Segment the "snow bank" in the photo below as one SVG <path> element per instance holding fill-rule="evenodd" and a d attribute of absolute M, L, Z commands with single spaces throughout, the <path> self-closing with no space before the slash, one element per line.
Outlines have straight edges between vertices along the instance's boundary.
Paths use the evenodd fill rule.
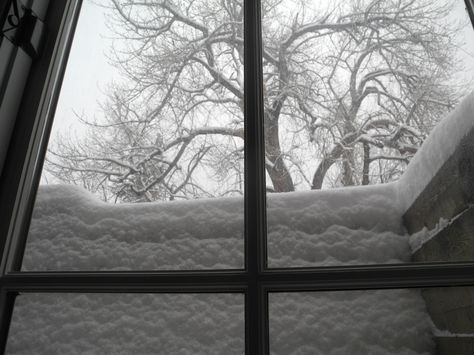
<path fill-rule="evenodd" d="M 65 186 L 42 186 L 38 194 L 23 266 L 24 270 L 60 270 L 182 269 L 242 267 L 243 261 L 243 199 L 235 198 L 129 205 L 111 205 L 99 202 L 93 196 L 78 188 Z M 17 299 L 7 351 L 11 354 L 122 354 L 243 354 L 243 298 L 238 295 L 22 295 Z M 402 226 L 400 207 L 397 203 L 397 184 L 270 195 L 268 199 L 269 261 L 270 266 L 302 266 L 408 262 L 410 253 L 408 238 Z M 271 354 L 430 354 L 434 352 L 432 325 L 419 292 L 412 290 L 274 294 L 270 295 Z"/>
<path fill-rule="evenodd" d="M 286 293 L 270 295 L 270 342 L 275 354 L 309 355 L 313 354 L 328 355 L 405 354 L 435 354 L 435 349 L 432 334 L 433 324 L 426 312 L 424 302 L 417 290 L 379 290 L 375 291 L 328 292 L 320 293 Z"/>
<path fill-rule="evenodd" d="M 198 355 L 244 354 L 243 296 L 239 295 L 139 295 L 71 295 L 19 295 L 14 313 L 7 350 L 7 354 L 183 354 Z M 419 292 L 412 290 L 388 290 L 382 291 L 327 292 L 321 293 L 286 293 L 270 295 L 270 346 L 272 354 L 316 355 L 433 354 L 435 350 L 432 338 L 432 325 Z"/>
<path fill-rule="evenodd" d="M 37 198 L 24 258 L 23 271 L 63 270 L 163 270 L 243 268 L 243 239 L 244 219 L 242 198 L 212 199 L 143 204 L 112 205 L 98 201 L 90 194 L 77 187 L 48 185 L 40 188 Z M 395 202 L 397 195 L 395 184 L 268 195 L 268 221 L 269 263 L 270 267 L 339 265 L 405 262 L 409 260 L 409 245 L 401 221 L 401 212 Z"/>
<path fill-rule="evenodd" d="M 410 162 L 406 170 L 399 181 L 399 197 L 401 206 L 406 210 L 411 205 L 424 189 L 445 162 L 446 162 L 459 146 L 461 141 L 474 127 L 474 91 L 464 98 L 454 111 L 438 123 Z"/>
<path fill-rule="evenodd" d="M 244 227 L 243 200 L 234 198 L 167 202 L 148 204 L 128 204 L 114 205 L 101 202 L 89 193 L 78 187 L 58 185 L 40 186 L 36 201 L 23 263 L 23 271 L 42 270 L 162 270 L 243 268 L 243 239 Z"/>
<path fill-rule="evenodd" d="M 408 239 L 401 219 L 402 211 L 397 203 L 397 184 L 380 185 L 278 194 L 271 194 L 268 198 L 268 251 L 270 267 L 320 266 L 408 262 L 410 257 Z"/>
<path fill-rule="evenodd" d="M 90 294 L 86 295 L 66 294 L 53 294 L 31 295 L 20 295 L 17 299 L 10 331 L 10 337 L 7 347 L 7 354 L 55 355 L 89 354 L 108 355 L 153 354 L 174 355 L 197 354 L 201 355 L 216 354 L 242 355 L 244 351 L 244 295 L 232 294 L 223 295 L 211 294 L 201 294 L 197 295 L 181 294 L 166 295 L 160 294 Z"/>

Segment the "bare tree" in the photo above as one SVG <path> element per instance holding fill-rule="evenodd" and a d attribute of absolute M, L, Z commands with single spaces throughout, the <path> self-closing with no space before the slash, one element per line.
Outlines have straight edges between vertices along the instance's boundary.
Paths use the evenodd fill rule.
<path fill-rule="evenodd" d="M 453 3 L 427 0 L 359 0 L 335 2 L 314 10 L 309 0 L 264 0 L 263 7 L 266 169 L 273 191 L 281 192 L 304 188 L 320 189 L 325 185 L 351 185 L 390 181 L 399 176 L 432 127 L 464 94 L 450 79 L 456 67 L 454 57 L 457 52 L 456 34 L 461 25 L 448 20 Z M 82 183 L 87 180 L 91 190 L 103 189 L 104 195 L 126 201 L 145 201 L 243 193 L 243 41 L 242 2 L 235 0 L 146 0 L 109 0 L 114 12 L 109 24 L 119 38 L 110 56 L 126 78 L 122 84 L 110 87 L 108 100 L 103 106 L 105 119 L 99 120 L 78 116 L 92 131 L 83 141 L 60 140 L 51 148 L 46 170 L 64 181 Z"/>

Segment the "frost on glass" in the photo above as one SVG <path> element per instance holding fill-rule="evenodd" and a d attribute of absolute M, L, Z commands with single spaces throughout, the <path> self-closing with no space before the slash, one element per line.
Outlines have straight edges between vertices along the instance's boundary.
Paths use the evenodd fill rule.
<path fill-rule="evenodd" d="M 462 0 L 369 0 L 355 1 L 269 0 L 262 2 L 266 164 L 268 219 L 268 263 L 270 267 L 320 266 L 345 264 L 405 262 L 412 259 L 407 234 L 402 219 L 408 199 L 414 200 L 412 185 L 419 179 L 426 185 L 436 172 L 431 166 L 439 167 L 450 157 L 452 145 L 460 144 L 462 133 L 448 130 L 442 133 L 443 146 L 432 143 L 419 159 L 415 158 L 423 143 L 437 125 L 445 119 L 467 121 L 472 117 L 466 108 L 473 99 L 469 94 L 474 86 L 474 33 Z M 402 177 L 412 159 L 416 161 L 408 180 Z M 381 185 L 376 190 L 365 185 Z M 463 101 L 464 109 L 455 113 Z M 425 157 L 429 163 L 420 164 Z M 377 253 L 369 252 L 376 247 Z"/>
<path fill-rule="evenodd" d="M 6 354 L 179 354 L 230 354 L 241 355 L 245 352 L 244 339 L 244 296 L 236 294 L 78 294 L 25 294 L 17 297 L 10 328 Z"/>
<path fill-rule="evenodd" d="M 270 341 L 270 351 L 271 355 L 295 354 L 323 354 L 328 355 L 351 354 L 418 354 L 429 355 L 441 353 L 450 354 L 471 353 L 474 335 L 471 315 L 474 308 L 472 295 L 473 287 L 453 287 L 455 288 L 411 289 L 356 291 L 285 293 L 271 293 L 269 297 Z"/>
<path fill-rule="evenodd" d="M 164 269 L 215 268 L 239 268 L 243 266 L 243 118 L 243 22 L 241 1 L 198 0 L 192 1 L 87 1 L 83 4 L 55 116 L 54 125 L 43 170 L 42 183 L 37 198 L 24 268 L 71 269 L 137 268 Z M 54 233 L 47 236 L 35 233 L 48 220 L 48 229 Z M 226 213 L 241 214 L 233 218 L 233 223 L 220 226 L 226 219 Z M 31 254 L 49 259 L 27 264 Z M 229 198 L 231 203 L 222 208 L 222 203 Z M 99 200 L 103 201 L 102 211 L 98 211 Z M 132 210 L 131 204 L 135 204 L 138 210 Z M 92 202 L 92 193 L 98 201 Z"/>

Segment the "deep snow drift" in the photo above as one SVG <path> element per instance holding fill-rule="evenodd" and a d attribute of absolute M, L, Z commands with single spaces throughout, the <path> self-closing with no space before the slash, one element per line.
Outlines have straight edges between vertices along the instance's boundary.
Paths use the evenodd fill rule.
<path fill-rule="evenodd" d="M 101 202 L 92 195 L 81 188 L 63 185 L 41 186 L 36 201 L 23 263 L 23 270 L 116 270 L 199 269 L 242 268 L 244 263 L 243 258 L 243 238 L 244 228 L 243 199 L 226 198 L 222 199 L 165 202 L 149 204 L 128 204 L 114 205 Z"/>
<path fill-rule="evenodd" d="M 227 354 L 244 355 L 243 295 L 124 295 L 47 295 L 22 295 L 18 297 L 11 327 L 7 354 L 163 354 L 218 355 Z M 409 354 L 433 354 L 432 325 L 419 292 L 412 290 L 372 291 L 275 294 L 270 295 L 270 342 L 272 354 L 324 355 Z"/>
<path fill-rule="evenodd" d="M 269 267 L 321 266 L 359 264 L 375 264 L 408 262 L 410 258 L 409 246 L 405 230 L 402 224 L 402 213 L 397 202 L 397 184 L 386 184 L 373 186 L 353 187 L 316 191 L 310 191 L 269 195 L 267 199 L 268 243 Z"/>
<path fill-rule="evenodd" d="M 23 271 L 66 270 L 163 270 L 243 268 L 243 239 L 244 219 L 242 198 L 211 199 L 141 204 L 112 205 L 101 202 L 87 192 L 77 187 L 58 185 L 48 185 L 40 188 L 37 198 L 24 258 Z M 409 260 L 409 245 L 401 221 L 401 213 L 396 202 L 396 184 L 268 195 L 268 245 L 269 263 L 270 267 L 363 264 L 405 262 Z"/>
<path fill-rule="evenodd" d="M 78 188 L 65 186 L 43 186 L 39 191 L 24 260 L 24 270 L 88 270 L 234 268 L 243 266 L 243 200 L 238 198 L 130 205 L 109 205 L 98 201 L 88 193 Z M 22 295 L 18 299 L 13 318 L 7 353 L 22 354 L 86 353 L 91 354 L 244 354 L 243 297 L 238 295 Z M 269 266 L 293 266 L 392 263 L 409 261 L 410 251 L 408 238 L 403 229 L 395 184 L 376 186 L 270 195 L 268 203 L 269 237 Z M 429 354 L 434 353 L 433 327 L 420 294 L 415 290 L 275 294 L 270 295 L 271 352 L 275 354 Z"/>

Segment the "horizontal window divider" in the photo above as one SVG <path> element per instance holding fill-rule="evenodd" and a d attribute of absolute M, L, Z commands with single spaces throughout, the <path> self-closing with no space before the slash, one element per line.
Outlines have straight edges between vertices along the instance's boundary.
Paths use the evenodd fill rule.
<path fill-rule="evenodd" d="M 136 292 L 178 293 L 203 292 L 246 292 L 253 278 L 244 270 L 198 270 L 194 271 L 103 271 L 39 272 L 11 272 L 0 279 L 0 284 L 3 290 L 18 292 Z M 424 264 L 403 264 L 364 266 L 349 266 L 314 268 L 270 269 L 259 274 L 257 284 L 264 288 L 266 292 L 352 290 L 459 286 L 474 285 L 474 263 L 469 263 Z"/>
<path fill-rule="evenodd" d="M 396 264 L 390 265 L 356 266 L 325 267 L 318 269 L 313 268 L 269 269 L 261 277 L 261 281 L 267 292 L 292 291 L 313 291 L 383 289 L 427 287 L 438 287 L 474 285 L 474 263 L 421 263 L 419 264 Z"/>
<path fill-rule="evenodd" d="M 102 293 L 114 292 L 131 293 L 209 293 L 213 292 L 220 293 L 226 293 L 245 292 L 247 287 L 246 273 L 242 271 L 207 271 L 147 272 L 121 272 L 12 272 L 1 278 L 0 283 L 2 289 L 11 292 L 77 292 L 89 293 L 93 292 Z"/>

